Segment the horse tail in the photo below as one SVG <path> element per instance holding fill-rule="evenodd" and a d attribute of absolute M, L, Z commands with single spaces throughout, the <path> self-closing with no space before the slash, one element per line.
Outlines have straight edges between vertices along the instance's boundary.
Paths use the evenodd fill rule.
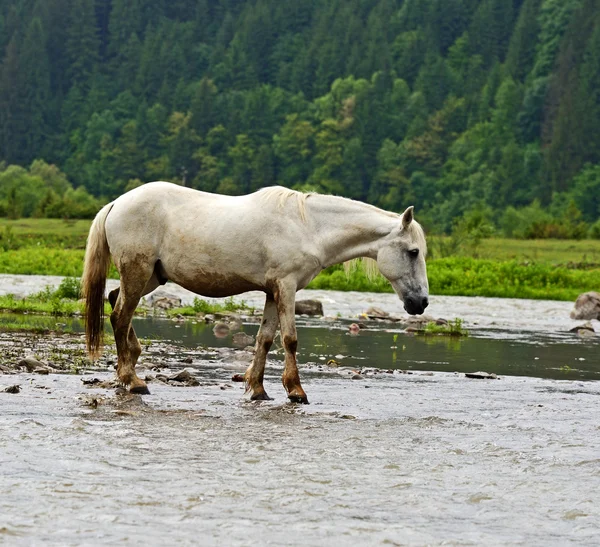
<path fill-rule="evenodd" d="M 113 205 L 111 202 L 101 209 L 95 218 L 90 228 L 85 253 L 83 273 L 81 283 L 81 290 L 82 296 L 85 300 L 85 309 L 84 316 L 87 350 L 91 360 L 99 357 L 103 343 L 104 329 L 104 300 L 106 281 L 111 257 L 105 231 L 105 220 Z"/>

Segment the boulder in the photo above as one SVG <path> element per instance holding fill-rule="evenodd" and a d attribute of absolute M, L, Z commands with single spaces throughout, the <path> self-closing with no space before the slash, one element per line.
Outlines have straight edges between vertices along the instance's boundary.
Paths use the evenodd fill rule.
<path fill-rule="evenodd" d="M 233 344 L 238 347 L 244 347 L 248 346 L 253 345 L 255 341 L 254 337 L 243 332 L 239 332 L 234 334 L 232 338 Z"/>
<path fill-rule="evenodd" d="M 150 303 L 151 307 L 159 309 L 170 309 L 178 307 L 181 307 L 181 299 L 177 297 L 169 296 L 155 296 L 150 298 Z"/>
<path fill-rule="evenodd" d="M 295 314 L 298 315 L 323 316 L 323 306 L 321 302 L 317 300 L 308 300 L 302 300 L 296 301 L 295 306 Z"/>
<path fill-rule="evenodd" d="M 27 369 L 26 370 L 31 373 L 41 368 L 46 368 L 45 364 L 32 357 L 27 357 L 18 362 L 18 367 Z"/>
<path fill-rule="evenodd" d="M 570 315 L 571 319 L 582 320 L 600 319 L 600 293 L 593 291 L 580 294 L 575 303 L 574 309 L 571 311 Z"/>
<path fill-rule="evenodd" d="M 365 313 L 369 318 L 374 319 L 381 319 L 388 318 L 390 314 L 387 312 L 379 308 L 372 306 L 367 309 Z"/>

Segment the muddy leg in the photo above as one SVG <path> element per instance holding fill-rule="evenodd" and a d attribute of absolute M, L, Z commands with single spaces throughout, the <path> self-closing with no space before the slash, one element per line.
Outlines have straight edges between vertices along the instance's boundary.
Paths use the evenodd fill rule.
<path fill-rule="evenodd" d="M 149 393 L 146 383 L 138 377 L 135 371 L 135 365 L 141 352 L 141 346 L 130 323 L 146 283 L 141 284 L 138 279 L 132 283 L 133 287 L 127 287 L 125 279 L 122 272 L 121 289 L 112 290 L 109 296 L 109 301 L 114 310 L 110 317 L 114 332 L 118 358 L 117 373 L 119 380 L 130 388 L 130 392 L 134 393 L 145 394 Z M 135 285 L 141 285 L 142 289 L 136 290 Z"/>
<path fill-rule="evenodd" d="M 296 359 L 297 341 L 297 336 L 295 322 L 295 297 L 296 287 L 290 284 L 279 282 L 278 288 L 275 292 L 275 299 L 277 306 L 279 316 L 281 335 L 285 351 L 285 366 L 282 378 L 282 382 L 288 394 L 289 401 L 308 404 L 308 400 L 300 382 Z"/>
<path fill-rule="evenodd" d="M 252 363 L 245 373 L 246 386 L 247 391 L 251 391 L 251 400 L 271 400 L 264 388 L 263 383 L 264 371 L 267 355 L 273 341 L 278 324 L 277 307 L 272 295 L 267 295 L 261 324 L 257 337 L 255 349 L 255 355 Z"/>

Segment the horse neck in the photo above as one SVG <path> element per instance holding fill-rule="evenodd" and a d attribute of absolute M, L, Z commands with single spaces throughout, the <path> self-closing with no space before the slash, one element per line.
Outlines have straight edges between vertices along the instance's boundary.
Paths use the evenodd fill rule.
<path fill-rule="evenodd" d="M 397 216 L 363 203 L 332 196 L 311 195 L 306 201 L 307 217 L 314 220 L 318 239 L 322 252 L 321 260 L 323 267 L 344 262 L 355 258 L 366 257 L 375 259 L 382 242 L 401 221 L 401 217 Z"/>

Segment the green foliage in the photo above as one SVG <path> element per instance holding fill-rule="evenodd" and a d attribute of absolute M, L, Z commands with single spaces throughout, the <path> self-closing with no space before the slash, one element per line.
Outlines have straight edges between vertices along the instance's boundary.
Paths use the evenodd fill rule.
<path fill-rule="evenodd" d="M 340 194 L 399 211 L 412 203 L 434 231 L 449 234 L 464 214 L 480 206 L 493 210 L 492 224 L 519 237 L 582 237 L 599 218 L 597 181 L 600 162 L 600 24 L 596 0 L 454 0 L 331 2 L 230 1 L 162 2 L 72 0 L 67 11 L 62 2 L 31 3 L 19 0 L 0 4 L 0 188 L 0 216 L 14 219 L 24 217 L 91 218 L 105 201 L 150 180 L 166 179 L 201 190 L 238 194 L 273 184 Z M 582 217 L 563 229 L 560 224 L 575 216 L 560 216 L 551 205 L 561 201 L 566 209 L 572 200 Z M 541 223 L 523 227 L 526 212 L 535 212 Z"/>
<path fill-rule="evenodd" d="M 434 322 L 430 322 L 426 324 L 423 334 L 426 335 L 439 335 L 455 337 L 463 337 L 468 336 L 468 331 L 463 326 L 463 320 L 459 318 L 455 318 L 454 320 L 450 320 L 447 324 L 438 324 Z"/>
<path fill-rule="evenodd" d="M 558 300 L 575 300 L 579 294 L 590 290 L 600 282 L 600 272 L 598 268 L 586 270 L 577 270 L 538 263 L 523 263 L 516 261 L 501 262 L 492 260 L 463 257 L 432 260 L 428 264 L 428 275 L 431 294 L 438 295 L 505 297 Z M 341 270 L 326 271 L 323 272 L 310 284 L 309 288 L 382 292 L 393 292 L 387 281 L 380 277 L 372 281 L 368 280 L 364 274 L 358 271 L 346 277 Z"/>
<path fill-rule="evenodd" d="M 167 315 L 175 315 L 194 316 L 199 313 L 206 314 L 210 314 L 228 312 L 250 312 L 254 309 L 250 307 L 243 300 L 238 303 L 234 301 L 232 297 L 226 299 L 222 302 L 212 303 L 200 298 L 194 298 L 193 305 L 181 308 L 175 308 L 167 311 Z"/>
<path fill-rule="evenodd" d="M 527 239 L 542 239 L 546 238 L 565 239 L 581 239 L 587 236 L 588 227 L 581 219 L 582 215 L 573 202 L 567 199 L 559 206 L 555 207 L 556 211 L 555 216 L 549 211 L 542 209 L 538 201 L 535 201 L 529 206 L 518 209 L 509 206 L 505 211 L 501 220 L 502 229 L 505 236 Z"/>

